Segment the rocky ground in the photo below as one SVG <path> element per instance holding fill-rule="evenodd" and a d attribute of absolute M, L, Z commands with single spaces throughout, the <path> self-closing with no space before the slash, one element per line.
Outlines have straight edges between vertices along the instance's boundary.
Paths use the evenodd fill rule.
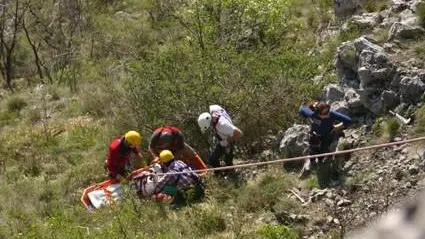
<path fill-rule="evenodd" d="M 425 86 L 425 66 L 423 56 L 413 53 L 412 47 L 425 47 L 424 41 L 425 29 L 421 26 L 416 13 L 424 1 L 396 0 L 388 1 L 387 7 L 381 11 L 349 15 L 353 13 L 359 1 L 336 1 L 336 14 L 343 15 L 349 20 L 340 28 L 329 26 L 321 32 L 324 37 L 343 31 L 349 31 L 354 28 L 369 29 L 368 33 L 353 41 L 346 42 L 338 47 L 335 64 L 339 84 L 331 84 L 324 88 L 322 100 L 332 105 L 332 109 L 349 114 L 355 119 L 356 126 L 346 131 L 346 137 L 340 141 L 338 148 L 346 149 L 381 143 L 389 141 L 378 137 L 371 131 L 378 118 L 388 115 L 389 109 L 407 118 L 412 117 L 416 109 L 423 105 Z M 392 208 L 399 207 L 405 200 L 415 197 L 425 186 L 425 159 L 423 143 L 401 145 L 354 153 L 346 158 L 341 170 L 343 175 L 341 185 L 324 189 L 301 187 L 292 189 L 289 195 L 298 200 L 309 213 L 302 215 L 286 212 L 273 212 L 274 217 L 264 216 L 275 223 L 308 225 L 303 234 L 305 238 L 319 238 L 333 230 L 343 233 L 362 227 Z M 308 147 L 308 125 L 296 124 L 286 131 L 270 136 L 268 142 L 270 149 L 263 152 L 260 157 L 265 160 L 306 155 Z M 392 141 L 408 139 L 413 126 L 400 123 L 402 126 L 399 134 Z M 312 80 L 320 79 L 320 75 Z"/>
<path fill-rule="evenodd" d="M 425 185 L 425 172 L 424 149 L 420 144 L 403 145 L 395 146 L 353 153 L 347 157 L 341 169 L 341 185 L 324 189 L 303 187 L 301 182 L 300 187 L 291 189 L 288 195 L 296 200 L 309 212 L 301 215 L 285 211 L 279 212 L 273 212 L 273 215 L 267 214 L 260 218 L 268 223 L 285 224 L 299 224 L 308 225 L 303 233 L 304 238 L 321 238 L 332 230 L 340 232 L 355 230 L 374 220 L 392 208 L 397 207 L 408 198 L 414 197 Z M 285 152 L 291 157 L 304 151 L 307 144 L 308 125 L 296 125 L 284 133 L 281 140 L 280 151 Z M 380 143 L 371 141 L 372 138 L 366 127 L 346 130 L 346 137 L 340 141 L 340 145 L 347 145 L 351 148 Z M 275 155 L 271 149 L 262 153 L 264 160 L 270 159 Z M 407 134 L 403 134 L 393 140 L 397 141 L 407 139 Z M 408 131 L 411 126 L 404 126 L 403 130 Z"/>

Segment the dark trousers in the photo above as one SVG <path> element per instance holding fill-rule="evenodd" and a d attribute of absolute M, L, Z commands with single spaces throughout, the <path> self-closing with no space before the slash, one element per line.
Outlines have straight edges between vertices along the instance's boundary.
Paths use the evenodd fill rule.
<path fill-rule="evenodd" d="M 180 189 L 175 186 L 166 186 L 163 191 L 166 194 L 173 196 L 172 202 L 171 203 L 171 207 L 173 208 L 177 208 L 193 203 L 200 202 L 205 196 L 205 190 L 204 186 L 202 182 L 198 182 L 184 189 Z"/>
<path fill-rule="evenodd" d="M 320 187 L 327 187 L 331 179 L 335 181 L 338 177 L 338 173 L 337 164 L 332 157 L 328 157 L 325 159 L 322 157 L 317 157 L 317 164 L 314 158 L 311 159 L 313 168 L 317 169 L 317 175 Z M 312 155 L 326 153 L 330 152 L 330 147 L 335 140 L 338 140 L 334 135 L 320 136 L 313 133 L 310 136 L 309 144 L 310 142 L 309 154 Z"/>
<path fill-rule="evenodd" d="M 318 135 L 315 133 L 310 133 L 309 144 L 309 155 L 313 155 L 318 154 L 327 153 L 330 151 L 330 147 L 332 143 L 333 143 L 335 139 L 333 135 L 322 136 Z M 323 157 L 318 157 L 318 162 L 322 161 Z"/>
<path fill-rule="evenodd" d="M 209 155 L 208 161 L 210 165 L 214 168 L 216 167 L 220 167 L 220 159 L 224 154 L 224 161 L 226 166 L 231 166 L 233 165 L 233 161 L 234 153 L 233 155 L 234 146 L 232 145 L 227 146 L 229 147 L 223 147 L 218 143 L 217 143 L 214 149 Z M 214 171 L 215 175 L 220 174 L 219 171 Z M 227 170 L 230 171 L 235 171 L 233 170 Z"/>

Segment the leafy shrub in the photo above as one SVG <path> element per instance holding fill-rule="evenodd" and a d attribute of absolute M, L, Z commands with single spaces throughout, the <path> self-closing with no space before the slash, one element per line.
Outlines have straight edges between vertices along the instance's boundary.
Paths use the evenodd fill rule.
<path fill-rule="evenodd" d="M 15 96 L 11 98 L 10 98 L 7 104 L 8 111 L 11 112 L 18 112 L 24 108 L 27 104 L 25 100 L 19 97 Z"/>
<path fill-rule="evenodd" d="M 371 131 L 373 135 L 378 136 L 382 136 L 384 131 L 384 126 L 383 128 L 384 123 L 383 118 L 378 118 L 372 126 L 372 131 Z"/>
<path fill-rule="evenodd" d="M 425 134 L 425 106 L 422 106 L 422 107 L 415 111 L 415 124 L 413 132 L 413 134 L 418 136 L 421 135 Z"/>
<path fill-rule="evenodd" d="M 401 125 L 400 124 L 396 118 L 392 118 L 388 120 L 386 128 L 386 132 L 390 141 L 394 140 L 395 137 L 399 134 L 399 130 Z"/>
<path fill-rule="evenodd" d="M 422 3 L 417 6 L 417 16 L 419 20 L 419 24 L 423 27 L 425 27 L 425 3 Z"/>
<path fill-rule="evenodd" d="M 317 176 L 316 174 L 312 174 L 308 179 L 306 185 L 307 188 L 311 190 L 312 189 L 316 188 L 320 188 L 320 187 Z"/>
<path fill-rule="evenodd" d="M 281 225 L 268 225 L 260 227 L 257 231 L 257 233 L 261 238 L 268 239 L 279 239 L 283 238 L 288 239 L 296 239 L 300 238 L 299 234 L 296 231 L 289 227 Z"/>
<path fill-rule="evenodd" d="M 361 9 L 365 10 L 367 12 L 379 12 L 387 8 L 391 5 L 391 2 L 387 0 L 374 0 L 372 1 L 363 1 L 361 5 Z"/>

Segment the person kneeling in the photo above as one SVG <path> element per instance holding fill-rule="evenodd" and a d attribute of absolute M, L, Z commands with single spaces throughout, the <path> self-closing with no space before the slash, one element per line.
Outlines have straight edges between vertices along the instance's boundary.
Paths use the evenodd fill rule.
<path fill-rule="evenodd" d="M 187 204 L 200 201 L 205 195 L 204 186 L 201 177 L 197 174 L 186 164 L 183 161 L 175 159 L 173 153 L 168 150 L 164 150 L 160 152 L 159 158 L 160 162 L 164 169 L 164 172 L 169 174 L 164 175 L 158 179 L 158 183 L 155 189 L 155 193 L 164 193 L 173 196 L 171 204 L 173 208 L 186 205 Z"/>

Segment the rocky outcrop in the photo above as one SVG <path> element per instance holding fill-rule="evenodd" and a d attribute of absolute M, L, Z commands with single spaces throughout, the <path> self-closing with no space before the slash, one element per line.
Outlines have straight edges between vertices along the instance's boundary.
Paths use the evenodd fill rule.
<path fill-rule="evenodd" d="M 362 37 L 351 42 L 346 42 L 337 49 L 336 69 L 342 86 L 346 89 L 345 98 L 343 99 L 347 104 L 349 112 L 354 114 L 362 112 L 362 106 L 375 114 L 379 114 L 383 112 L 385 107 L 393 105 L 389 102 L 386 102 L 388 94 L 383 96 L 383 92 L 387 89 L 391 82 L 395 69 L 383 47 L 379 46 L 376 42 L 366 37 Z M 327 102 L 330 99 L 326 98 Z"/>
<path fill-rule="evenodd" d="M 390 28 L 388 40 L 401 39 L 416 39 L 425 35 L 425 29 L 419 26 L 411 25 L 407 25 L 409 24 L 399 22 L 395 22 Z"/>
<path fill-rule="evenodd" d="M 360 6 L 360 0 L 335 0 L 334 2 L 334 6 L 335 14 L 337 17 L 341 17 L 343 18 L 348 17 L 354 14 Z"/>
<path fill-rule="evenodd" d="M 309 125 L 300 125 L 294 124 L 291 128 L 287 129 L 283 136 L 283 138 L 280 143 L 279 150 L 280 154 L 286 157 L 294 157 L 303 155 L 307 155 L 309 146 L 308 142 L 309 136 Z"/>
<path fill-rule="evenodd" d="M 345 93 L 343 88 L 339 86 L 334 84 L 331 84 L 329 85 L 323 89 L 323 98 L 326 99 L 325 103 L 331 104 L 336 101 L 340 101 L 344 99 Z"/>
<path fill-rule="evenodd" d="M 401 79 L 400 84 L 400 88 L 403 102 L 415 103 L 419 101 L 425 90 L 425 85 L 423 81 L 417 76 L 413 77 L 406 76 Z"/>

